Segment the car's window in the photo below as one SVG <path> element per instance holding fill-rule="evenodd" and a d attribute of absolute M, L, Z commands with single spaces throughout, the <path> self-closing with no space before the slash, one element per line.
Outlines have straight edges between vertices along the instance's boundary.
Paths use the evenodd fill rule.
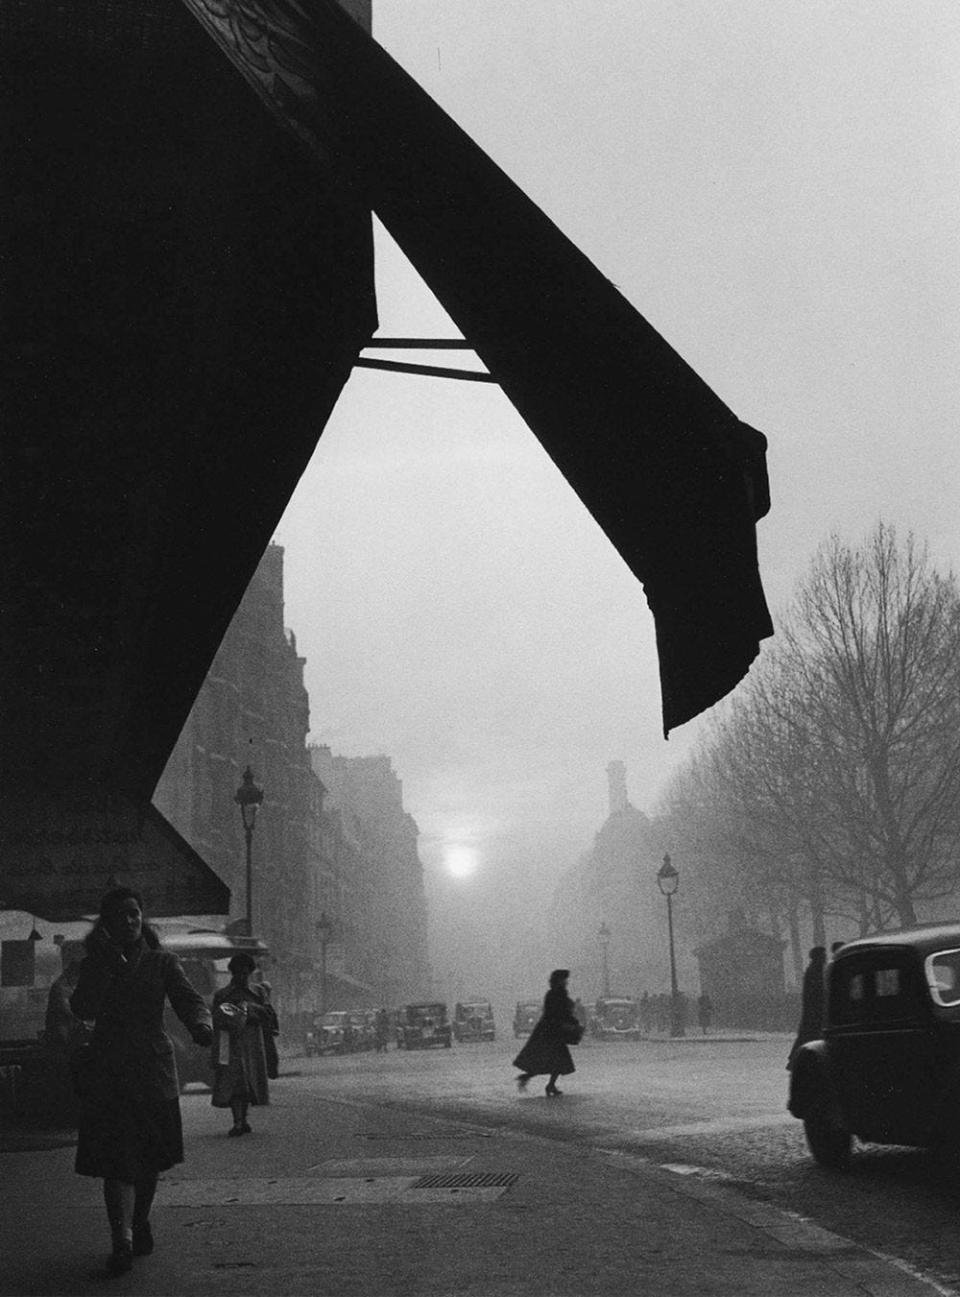
<path fill-rule="evenodd" d="M 920 990 L 904 958 L 892 953 L 879 959 L 873 956 L 869 962 L 850 960 L 840 961 L 834 969 L 831 981 L 830 1015 L 832 1022 L 843 1025 L 876 1023 L 901 1019 L 917 1015 L 921 1005 Z"/>
<path fill-rule="evenodd" d="M 960 1004 L 960 950 L 946 950 L 927 957 L 925 967 L 927 982 L 934 1000 L 938 1003 L 946 1006 Z"/>

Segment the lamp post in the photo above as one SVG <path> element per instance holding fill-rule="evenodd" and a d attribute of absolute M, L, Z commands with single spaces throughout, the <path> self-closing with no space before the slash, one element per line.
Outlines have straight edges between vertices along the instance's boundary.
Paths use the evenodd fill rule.
<path fill-rule="evenodd" d="M 611 935 L 611 931 L 605 921 L 601 923 L 598 936 L 601 944 L 602 956 L 603 982 L 603 992 L 604 996 L 609 997 L 610 993 L 610 983 L 608 957 L 608 949 Z"/>
<path fill-rule="evenodd" d="M 323 910 L 315 925 L 316 933 L 320 943 L 321 959 L 320 992 L 320 1014 L 326 1013 L 327 989 L 327 945 L 334 926 Z"/>
<path fill-rule="evenodd" d="M 246 844 L 246 903 L 245 924 L 247 937 L 253 935 L 252 841 L 258 810 L 263 801 L 264 793 L 255 783 L 252 770 L 248 765 L 243 773 L 241 786 L 237 790 L 233 798 L 240 808 Z"/>
<path fill-rule="evenodd" d="M 667 900 L 669 947 L 671 982 L 671 1024 L 670 1033 L 671 1037 L 680 1037 L 685 1035 L 685 1028 L 681 1016 L 676 968 L 672 911 L 672 899 L 678 888 L 679 880 L 678 871 L 673 867 L 669 854 L 665 854 L 661 866 L 656 875 L 658 887 Z"/>

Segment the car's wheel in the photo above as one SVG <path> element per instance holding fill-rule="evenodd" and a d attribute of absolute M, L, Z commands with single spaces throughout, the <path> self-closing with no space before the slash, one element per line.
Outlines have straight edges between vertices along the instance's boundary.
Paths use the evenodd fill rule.
<path fill-rule="evenodd" d="M 833 1169 L 842 1169 L 848 1164 L 852 1148 L 852 1136 L 848 1131 L 828 1119 L 820 1111 L 807 1114 L 803 1119 L 806 1140 L 810 1151 L 815 1161 L 820 1165 Z"/>

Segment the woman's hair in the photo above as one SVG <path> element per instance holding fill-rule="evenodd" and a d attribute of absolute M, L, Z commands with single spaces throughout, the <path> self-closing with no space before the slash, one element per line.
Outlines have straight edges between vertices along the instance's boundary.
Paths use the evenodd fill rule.
<path fill-rule="evenodd" d="M 249 954 L 245 952 L 239 952 L 232 957 L 228 963 L 227 967 L 231 974 L 237 974 L 245 971 L 251 973 L 255 970 L 257 966 L 254 958 Z"/>
<path fill-rule="evenodd" d="M 558 969 L 551 972 L 549 979 L 549 984 L 551 988 L 555 988 L 560 985 L 570 976 L 570 971 L 566 969 Z"/>
<path fill-rule="evenodd" d="M 134 889 L 126 886 L 116 886 L 107 891 L 101 898 L 98 917 L 93 927 L 84 940 L 84 944 L 88 950 L 97 948 L 107 931 L 111 915 L 128 900 L 134 900 L 143 913 L 144 907 L 142 895 Z M 144 919 L 141 930 L 142 938 L 149 949 L 158 949 L 161 944 L 159 935 Z"/>

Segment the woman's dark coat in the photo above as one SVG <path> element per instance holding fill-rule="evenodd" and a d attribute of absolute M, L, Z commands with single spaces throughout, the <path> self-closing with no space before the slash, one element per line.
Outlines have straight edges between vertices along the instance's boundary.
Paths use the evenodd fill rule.
<path fill-rule="evenodd" d="M 77 1018 L 96 1021 L 90 1043 L 76 1067 L 79 1108 L 76 1170 L 81 1174 L 118 1179 L 129 1183 L 183 1161 L 178 1078 L 173 1043 L 162 1027 L 166 999 L 189 1031 L 211 1025 L 211 1015 L 201 996 L 191 985 L 176 954 L 151 947 L 142 937 L 121 957 L 117 948 L 93 947 L 81 964 L 78 982 L 69 1004 Z"/>
<path fill-rule="evenodd" d="M 214 1082 L 211 1103 L 216 1107 L 229 1107 L 236 1100 L 258 1105 L 269 1104 L 267 1038 L 272 1038 L 277 1026 L 277 1016 L 261 986 L 252 984 L 242 987 L 232 982 L 219 990 L 213 996 L 213 1020 L 215 1031 L 213 1050 Z M 247 1012 L 240 1021 L 223 1013 L 223 1005 L 246 1006 Z"/>
<path fill-rule="evenodd" d="M 580 1027 L 573 1009 L 573 1002 L 563 987 L 550 988 L 545 997 L 542 1015 L 520 1052 L 512 1063 L 527 1075 L 569 1075 L 576 1070 L 568 1047 L 561 1034 L 565 1024 Z"/>

